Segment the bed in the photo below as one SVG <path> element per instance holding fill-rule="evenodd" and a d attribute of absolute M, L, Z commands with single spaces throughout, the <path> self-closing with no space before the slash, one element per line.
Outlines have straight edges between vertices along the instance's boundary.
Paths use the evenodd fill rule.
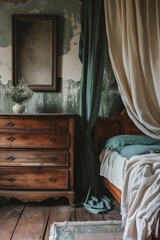
<path fill-rule="evenodd" d="M 140 135 L 143 134 L 135 125 L 128 116 L 125 109 L 120 113 L 120 115 L 113 116 L 113 117 L 108 119 L 104 119 L 98 118 L 95 125 L 94 134 L 94 142 L 97 149 L 100 155 L 101 152 L 100 152 L 103 146 L 104 141 L 109 138 L 117 135 L 126 134 Z M 118 188 L 106 178 L 103 179 L 105 185 L 110 191 L 118 202 L 121 203 L 121 190 Z"/>
<path fill-rule="evenodd" d="M 116 149 L 114 144 L 114 148 L 110 148 L 113 143 L 113 139 L 117 141 L 117 136 L 119 141 L 127 138 L 128 142 L 128 136 L 135 140 L 140 139 L 145 139 L 149 140 L 149 147 L 150 145 L 150 138 L 142 133 L 135 125 L 128 116 L 125 109 L 123 110 L 120 115 L 111 117 L 110 119 L 102 119 L 98 118 L 95 125 L 94 138 L 95 145 L 99 153 L 100 163 L 100 174 L 103 180 L 104 184 L 107 188 L 121 205 L 122 216 L 122 220 L 125 226 L 128 224 L 128 229 L 125 234 L 131 234 L 137 231 L 135 238 L 125 238 L 128 239 L 147 239 L 140 235 L 150 236 L 151 232 L 157 237 L 159 236 L 160 207 L 160 140 L 155 139 L 156 145 L 156 152 L 154 146 L 154 152 L 151 151 L 142 153 L 139 155 L 136 154 L 135 156 L 129 151 L 127 145 L 127 152 L 125 152 L 126 155 L 118 153 L 125 153 L 121 145 L 120 151 Z M 144 227 L 143 229 L 142 225 L 142 221 L 137 223 L 136 221 L 139 221 L 140 217 L 137 218 L 135 214 L 139 214 L 137 209 L 140 209 L 140 213 L 142 216 L 147 209 L 145 205 L 150 206 L 148 205 L 153 203 L 149 209 L 149 211 L 155 206 L 154 210 L 152 212 L 152 216 L 150 213 L 150 222 L 146 224 L 143 223 Z M 139 195 L 135 195 L 135 200 L 137 197 L 137 203 L 134 199 L 128 201 L 128 197 L 130 200 L 129 189 L 133 181 L 132 178 L 135 178 L 136 175 L 137 179 L 133 189 L 138 186 L 136 191 L 144 192 L 145 199 L 138 199 L 138 197 L 141 193 L 138 193 Z M 153 188 L 151 182 L 147 182 L 145 174 L 141 177 L 142 165 L 146 172 L 146 161 L 151 170 L 154 165 L 155 174 L 153 180 Z M 135 224 L 136 225 L 132 224 L 134 221 L 130 221 L 129 217 L 128 217 L 132 208 L 132 213 L 131 220 L 135 217 Z M 142 186 L 141 182 L 145 182 L 143 190 L 139 184 L 139 182 Z M 150 196 L 146 197 L 145 194 L 145 190 Z M 137 143 L 137 141 L 135 146 L 138 152 Z M 143 217 L 147 218 L 147 212 Z M 155 223 L 153 230 L 153 219 Z M 152 195 L 152 191 L 155 196 L 151 197 Z M 126 220 L 127 216 L 129 220 L 128 222 Z M 134 216 L 133 213 L 133 208 L 135 208 L 134 211 Z M 134 146 L 130 146 L 129 145 L 130 149 Z M 125 212 L 127 208 L 127 215 Z M 126 201 L 128 205 L 126 207 Z M 133 228 L 133 231 L 130 230 Z"/>

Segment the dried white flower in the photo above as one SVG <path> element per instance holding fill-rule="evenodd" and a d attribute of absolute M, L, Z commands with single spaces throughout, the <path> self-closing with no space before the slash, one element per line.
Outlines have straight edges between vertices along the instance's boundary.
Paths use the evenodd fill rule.
<path fill-rule="evenodd" d="M 20 80 L 19 78 L 18 84 L 15 86 L 12 85 L 10 81 L 4 86 L 2 90 L 8 98 L 9 98 L 13 101 L 17 103 L 21 103 L 20 104 L 26 101 L 30 98 L 32 97 L 33 93 L 33 92 L 27 85 L 26 81 L 22 78 Z"/>

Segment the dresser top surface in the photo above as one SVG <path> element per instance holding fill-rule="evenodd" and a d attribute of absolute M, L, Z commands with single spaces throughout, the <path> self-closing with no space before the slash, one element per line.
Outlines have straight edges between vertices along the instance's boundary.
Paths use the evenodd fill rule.
<path fill-rule="evenodd" d="M 20 116 L 23 117 L 36 117 L 41 116 L 39 117 L 44 116 L 54 116 L 52 117 L 57 116 L 61 117 L 64 116 L 68 117 L 67 116 L 69 117 L 72 116 L 76 116 L 76 114 L 72 113 L 46 113 L 32 114 L 23 114 L 25 113 L 21 114 L 17 114 L 7 113 L 2 113 L 4 114 L 0 114 L 0 117 L 7 117 L 5 116 L 16 117 Z"/>

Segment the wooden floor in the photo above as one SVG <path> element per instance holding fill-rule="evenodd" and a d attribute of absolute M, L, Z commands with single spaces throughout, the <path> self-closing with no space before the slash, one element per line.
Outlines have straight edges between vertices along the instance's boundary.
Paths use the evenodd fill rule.
<path fill-rule="evenodd" d="M 3 206 L 0 206 L 0 240 L 48 240 L 49 236 L 49 232 L 50 226 L 53 222 L 60 221 L 90 221 L 113 220 L 120 220 L 121 218 L 120 212 L 120 208 L 119 204 L 115 201 L 113 201 L 113 209 L 104 214 L 100 214 L 96 215 L 91 213 L 81 206 L 75 206 L 75 208 L 71 208 L 68 203 L 69 202 L 65 199 L 62 198 L 58 200 L 50 199 L 40 203 L 24 203 L 17 200 L 12 200 L 8 203 Z"/>

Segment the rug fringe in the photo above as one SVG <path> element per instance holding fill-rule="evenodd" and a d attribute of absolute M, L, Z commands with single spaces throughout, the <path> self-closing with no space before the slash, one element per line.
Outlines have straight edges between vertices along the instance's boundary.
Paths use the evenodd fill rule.
<path fill-rule="evenodd" d="M 91 224 L 98 224 L 96 223 L 102 224 L 106 224 L 104 223 L 109 224 L 122 224 L 122 221 L 120 220 L 102 220 L 98 221 L 71 221 L 57 222 L 52 223 L 56 225 L 58 224 L 60 226 L 64 226 L 68 224 L 73 225 L 78 224 L 76 225 L 81 224 L 85 223 L 84 224 L 86 225 Z"/>
<path fill-rule="evenodd" d="M 49 239 L 50 240 L 55 240 L 57 236 L 56 229 L 56 223 L 53 223 L 50 228 Z"/>
<path fill-rule="evenodd" d="M 97 223 L 100 227 L 101 224 L 105 224 L 107 225 L 111 224 L 113 225 L 117 225 L 117 224 L 121 226 L 122 222 L 123 221 L 112 220 L 106 221 L 108 220 L 104 220 L 100 221 L 74 221 L 76 222 L 72 221 L 57 222 L 53 222 L 53 224 L 51 224 L 50 229 L 49 240 L 56 240 L 58 238 L 59 232 L 59 228 L 62 227 L 63 227 L 63 228 L 68 226 L 69 227 L 73 227 L 71 226 L 75 227 L 79 225 L 85 226 L 86 227 L 90 225 L 97 225 Z M 67 239 L 69 239 L 68 237 Z"/>

